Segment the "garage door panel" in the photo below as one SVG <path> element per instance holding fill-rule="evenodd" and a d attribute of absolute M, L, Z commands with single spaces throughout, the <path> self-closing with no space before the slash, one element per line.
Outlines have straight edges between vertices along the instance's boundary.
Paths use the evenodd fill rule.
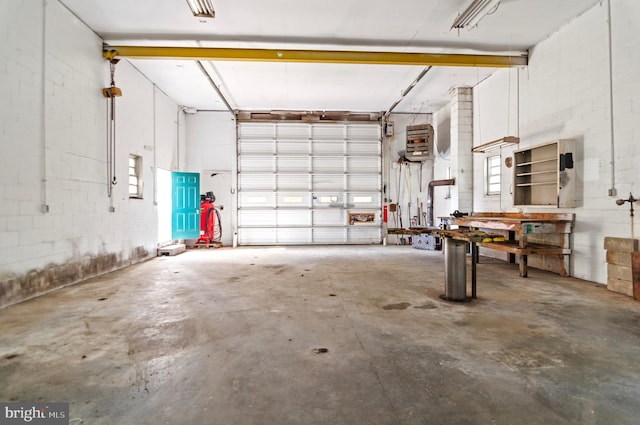
<path fill-rule="evenodd" d="M 242 191 L 258 190 L 273 189 L 276 183 L 276 176 L 273 174 L 240 174 L 238 180 L 239 190 Z"/>
<path fill-rule="evenodd" d="M 375 194 L 364 192 L 358 193 L 348 193 L 348 203 L 350 208 L 365 209 L 373 209 L 377 208 L 380 203 L 380 194 Z"/>
<path fill-rule="evenodd" d="M 275 145 L 273 140 L 246 140 L 243 144 L 239 146 L 238 150 L 239 154 L 275 154 Z"/>
<path fill-rule="evenodd" d="M 298 123 L 280 123 L 276 125 L 276 129 L 275 134 L 278 139 L 309 139 L 310 135 L 310 129 L 308 124 Z"/>
<path fill-rule="evenodd" d="M 346 194 L 343 192 L 339 192 L 334 191 L 330 192 L 314 192 L 312 197 L 313 203 L 313 208 L 344 208 L 344 199 L 346 198 Z"/>
<path fill-rule="evenodd" d="M 347 232 L 346 228 L 342 227 L 335 227 L 333 228 L 313 228 L 313 242 L 317 244 L 326 244 L 347 243 Z"/>
<path fill-rule="evenodd" d="M 347 190 L 352 191 L 357 191 L 380 192 L 381 188 L 381 181 L 377 175 L 349 175 L 347 178 Z"/>
<path fill-rule="evenodd" d="M 308 140 L 299 140 L 285 141 L 279 140 L 276 145 L 276 150 L 278 154 L 307 154 L 311 153 L 311 148 L 310 144 Z"/>
<path fill-rule="evenodd" d="M 295 226 L 300 226 L 311 227 L 312 223 L 312 214 L 310 210 L 293 211 L 289 211 L 279 210 L 277 213 L 277 220 L 276 224 L 280 227 Z"/>
<path fill-rule="evenodd" d="M 302 207 L 310 208 L 312 203 L 312 196 L 310 192 L 281 191 L 276 194 L 277 203 L 276 205 L 279 209 L 294 208 L 304 208 Z"/>
<path fill-rule="evenodd" d="M 308 173 L 302 174 L 295 174 L 277 175 L 276 179 L 277 181 L 277 190 L 292 190 L 303 189 L 306 191 L 310 190 L 311 186 L 311 180 L 312 176 Z"/>
<path fill-rule="evenodd" d="M 381 143 L 377 140 L 372 140 L 368 141 L 362 141 L 349 143 L 347 146 L 347 153 L 350 155 L 380 155 L 381 149 Z"/>
<path fill-rule="evenodd" d="M 347 160 L 347 166 L 351 174 L 352 173 L 367 173 L 376 174 L 381 172 L 381 162 L 379 157 L 349 157 Z"/>
<path fill-rule="evenodd" d="M 312 144 L 312 153 L 315 155 L 323 155 L 327 156 L 329 155 L 342 156 L 347 153 L 347 149 L 345 141 L 326 141 L 313 139 Z"/>
<path fill-rule="evenodd" d="M 240 155 L 238 162 L 238 169 L 240 173 L 245 172 L 265 172 L 263 171 L 274 172 L 276 169 L 276 162 L 275 157 L 252 156 L 244 155 Z"/>
<path fill-rule="evenodd" d="M 278 122 L 274 123 L 239 123 L 238 143 L 239 185 L 238 203 L 239 211 L 238 242 L 243 245 L 260 244 L 306 244 L 381 243 L 381 151 L 380 128 L 379 124 L 357 124 L 333 123 L 311 124 Z M 349 224 L 348 211 L 360 213 L 373 212 L 376 216 L 375 224 Z"/>
<path fill-rule="evenodd" d="M 293 172 L 310 171 L 310 157 L 277 157 L 277 169 L 279 173 L 288 172 Z"/>
<path fill-rule="evenodd" d="M 353 140 L 379 140 L 381 137 L 381 129 L 379 125 L 359 124 L 349 124 L 347 127 L 347 135 L 348 139 Z"/>
<path fill-rule="evenodd" d="M 276 194 L 272 192 L 256 192 L 244 191 L 239 194 L 238 204 L 240 208 L 276 208 Z"/>
<path fill-rule="evenodd" d="M 364 244 L 372 243 L 372 241 L 379 240 L 381 239 L 381 230 L 379 226 L 375 226 L 367 227 L 369 225 L 361 225 L 360 227 L 356 227 L 352 226 L 347 229 L 347 239 L 349 243 Z"/>
<path fill-rule="evenodd" d="M 345 173 L 345 162 L 343 157 L 313 157 L 313 171 L 317 173 Z"/>
<path fill-rule="evenodd" d="M 318 191 L 325 190 L 343 190 L 347 187 L 345 187 L 346 178 L 344 174 L 340 175 L 318 174 L 314 174 L 312 184 L 312 190 Z"/>
<path fill-rule="evenodd" d="M 273 245 L 277 244 L 276 236 L 276 232 L 274 228 L 253 228 L 249 229 L 245 229 L 248 231 L 239 232 L 238 237 L 238 243 L 241 245 Z"/>
<path fill-rule="evenodd" d="M 317 209 L 313 211 L 313 225 L 318 227 L 327 226 L 345 226 L 347 223 L 347 215 L 345 209 L 329 209 L 319 210 Z"/>
<path fill-rule="evenodd" d="M 244 123 L 238 126 L 238 138 L 243 140 L 250 139 L 254 139 L 275 138 L 275 127 L 270 123 Z"/>
<path fill-rule="evenodd" d="M 277 234 L 276 239 L 278 244 L 296 245 L 309 244 L 312 237 L 312 228 L 277 228 Z"/>
<path fill-rule="evenodd" d="M 252 227 L 271 227 L 277 224 L 276 210 L 240 210 L 238 216 L 238 222 L 239 226 Z"/>
<path fill-rule="evenodd" d="M 330 140 L 330 141 L 339 140 L 344 140 L 346 137 L 346 131 L 345 126 L 341 125 L 334 125 L 316 124 L 311 126 L 311 137 L 315 139 Z"/>

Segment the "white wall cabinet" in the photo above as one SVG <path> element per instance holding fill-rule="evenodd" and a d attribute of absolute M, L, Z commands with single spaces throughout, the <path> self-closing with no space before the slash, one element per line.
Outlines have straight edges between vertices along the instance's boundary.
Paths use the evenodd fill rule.
<path fill-rule="evenodd" d="M 576 178 L 575 167 L 575 140 L 559 140 L 520 150 L 514 151 L 514 191 L 513 196 L 514 206 L 545 206 L 562 208 L 575 207 L 575 182 Z"/>

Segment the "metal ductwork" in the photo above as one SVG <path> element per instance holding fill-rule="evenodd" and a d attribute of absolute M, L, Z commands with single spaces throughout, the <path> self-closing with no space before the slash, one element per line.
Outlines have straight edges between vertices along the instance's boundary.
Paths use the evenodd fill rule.
<path fill-rule="evenodd" d="M 455 178 L 450 179 L 436 180 L 430 182 L 428 185 L 428 189 L 427 208 L 428 212 L 427 216 L 427 224 L 429 228 L 434 226 L 433 200 L 434 196 L 434 187 L 439 186 L 450 186 L 455 185 Z"/>

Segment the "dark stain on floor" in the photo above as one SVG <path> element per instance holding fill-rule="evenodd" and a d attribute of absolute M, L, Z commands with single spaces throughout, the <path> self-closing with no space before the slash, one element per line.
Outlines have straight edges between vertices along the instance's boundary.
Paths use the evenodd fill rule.
<path fill-rule="evenodd" d="M 383 306 L 384 311 L 385 310 L 406 310 L 409 306 L 410 308 L 411 304 L 407 302 L 404 302 L 395 304 L 390 304 Z"/>
<path fill-rule="evenodd" d="M 425 302 L 425 303 L 419 306 L 414 306 L 415 309 L 437 309 L 438 307 L 434 303 L 430 302 Z"/>

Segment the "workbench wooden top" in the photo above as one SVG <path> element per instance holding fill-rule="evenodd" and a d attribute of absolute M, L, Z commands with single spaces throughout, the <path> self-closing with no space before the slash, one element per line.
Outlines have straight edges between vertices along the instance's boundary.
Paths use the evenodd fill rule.
<path fill-rule="evenodd" d="M 504 241 L 504 237 L 501 235 L 492 234 L 476 230 L 452 229 L 442 229 L 435 227 L 431 228 L 411 228 L 407 229 L 399 228 L 387 228 L 387 234 L 421 235 L 423 234 L 441 237 L 442 238 L 449 238 L 473 243 L 488 242 L 500 242 Z"/>
<path fill-rule="evenodd" d="M 575 218 L 575 214 L 571 213 L 500 213 L 488 212 L 486 213 L 474 213 L 473 215 L 460 217 L 459 218 L 453 217 L 451 219 L 455 225 L 459 222 L 472 221 L 495 221 L 509 223 L 540 222 L 573 222 Z"/>

